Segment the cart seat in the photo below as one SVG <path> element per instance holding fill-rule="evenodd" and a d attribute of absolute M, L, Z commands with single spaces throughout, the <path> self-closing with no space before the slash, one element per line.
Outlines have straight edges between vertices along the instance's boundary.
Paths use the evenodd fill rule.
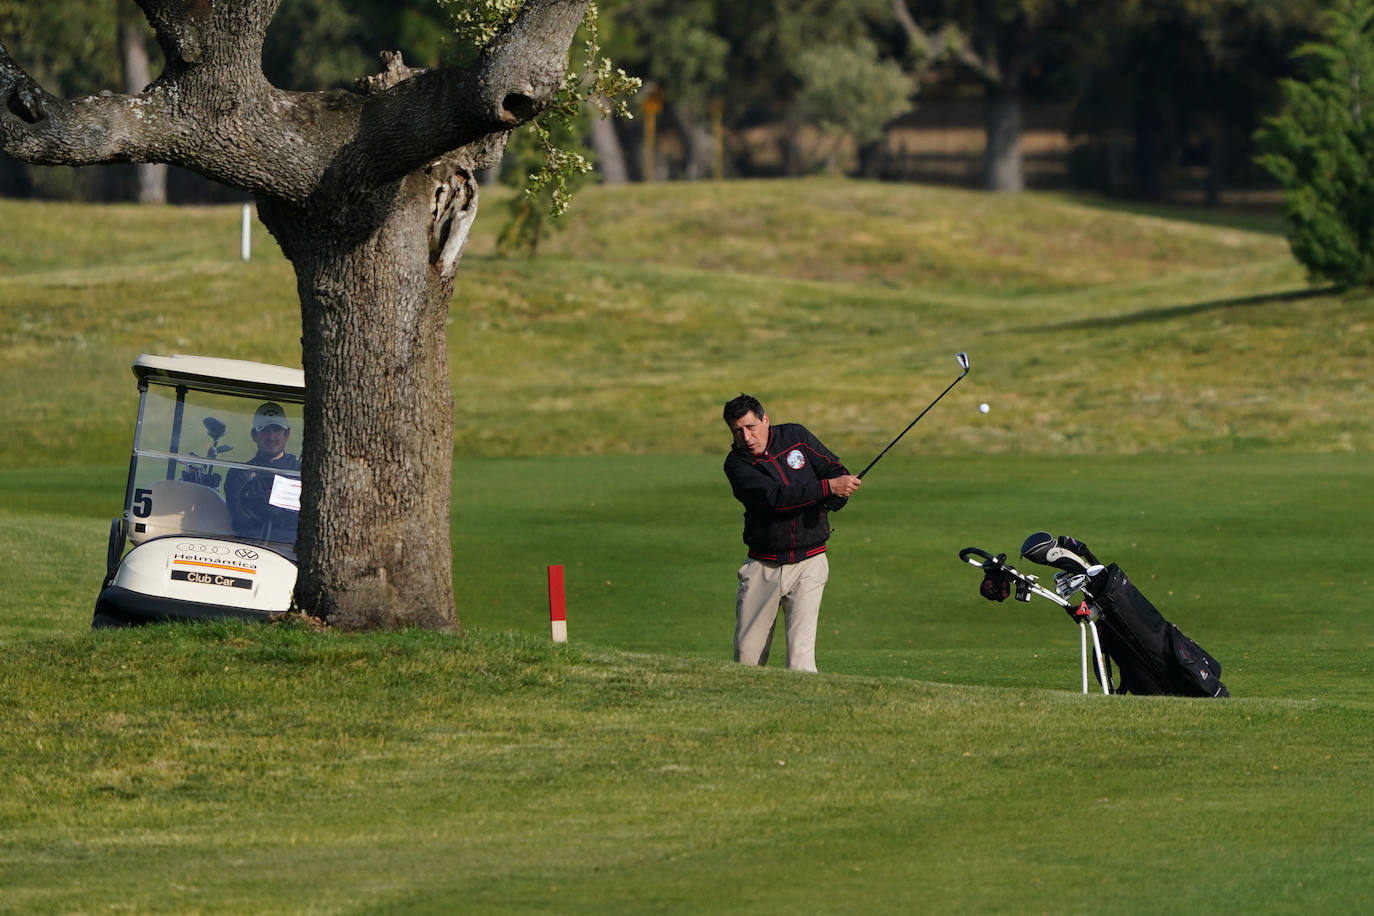
<path fill-rule="evenodd" d="M 202 485 L 178 480 L 159 480 L 152 485 L 150 494 L 151 512 L 147 518 L 129 518 L 129 539 L 135 546 L 156 537 L 183 534 L 200 534 L 216 536 L 233 536 L 232 520 L 226 503 L 216 490 Z"/>

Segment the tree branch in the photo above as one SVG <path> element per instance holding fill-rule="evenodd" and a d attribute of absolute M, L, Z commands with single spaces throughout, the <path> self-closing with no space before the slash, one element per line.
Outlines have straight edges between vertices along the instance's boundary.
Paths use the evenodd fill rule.
<path fill-rule="evenodd" d="M 461 149 L 470 169 L 486 167 L 498 160 L 508 131 L 541 112 L 561 85 L 567 68 L 567 50 L 591 0 L 527 0 L 514 22 L 497 34 L 475 63 L 464 69 L 409 70 L 396 55 L 382 75 L 360 84 L 359 91 L 287 92 L 270 86 L 261 70 L 261 50 L 267 26 L 281 0 L 138 0 L 168 60 L 163 71 L 143 94 L 104 94 L 67 102 L 43 90 L 0 45 L 0 149 L 20 160 L 45 164 L 83 165 L 107 162 L 165 162 L 184 166 L 227 185 L 302 203 L 323 187 L 369 189 L 382 186 Z"/>
<path fill-rule="evenodd" d="M 253 103 L 272 91 L 261 71 L 261 46 L 266 27 L 280 0 L 247 0 L 231 3 L 212 3 L 207 0 L 138 0 L 168 58 L 162 74 L 140 94 L 105 93 L 67 101 L 47 92 L 20 67 L 0 43 L 0 148 L 16 158 L 34 163 L 75 166 L 115 162 L 164 162 L 183 165 L 231 185 L 257 190 L 272 187 L 271 163 L 251 164 L 254 157 L 241 152 L 257 145 L 252 130 L 235 121 L 243 112 L 264 107 Z M 225 156 L 223 150 L 237 148 L 236 154 Z"/>
<path fill-rule="evenodd" d="M 410 78 L 397 79 L 393 71 L 400 61 L 387 58 L 388 73 L 367 81 L 367 88 L 382 88 L 366 100 L 357 137 L 348 150 L 342 150 L 343 160 L 362 174 L 372 173 L 384 181 L 409 172 L 448 152 L 476 144 L 499 159 L 500 148 L 479 142 L 490 135 L 505 132 L 533 118 L 547 106 L 562 83 L 568 67 L 567 50 L 591 0 L 527 0 L 515 21 L 492 40 L 474 65 L 466 69 L 409 70 Z M 492 165 L 495 160 L 472 163 L 476 169 Z"/>
<path fill-rule="evenodd" d="M 929 66 L 943 59 L 953 60 L 983 79 L 995 82 L 997 78 L 996 61 L 989 63 L 972 48 L 967 37 L 961 29 L 952 23 L 946 23 L 933 35 L 918 24 L 904 0 L 891 0 L 891 8 L 893 15 L 905 34 L 909 49 L 918 69 Z"/>
<path fill-rule="evenodd" d="M 161 151 L 155 141 L 158 132 L 150 129 L 150 124 L 164 120 L 165 100 L 154 94 L 131 96 L 107 92 L 70 101 L 49 94 L 20 67 L 0 43 L 0 145 L 6 153 L 24 161 L 76 166 L 112 162 L 151 161 Z"/>

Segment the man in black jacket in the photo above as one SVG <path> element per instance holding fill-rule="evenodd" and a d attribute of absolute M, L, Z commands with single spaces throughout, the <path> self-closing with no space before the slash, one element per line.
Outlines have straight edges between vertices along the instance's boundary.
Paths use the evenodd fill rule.
<path fill-rule="evenodd" d="M 228 472 L 225 482 L 225 493 L 235 533 L 241 537 L 262 541 L 269 540 L 293 546 L 296 540 L 298 511 L 294 508 L 284 507 L 272 501 L 276 474 L 236 468 Z M 290 423 L 280 405 L 270 402 L 260 405 L 255 413 L 250 435 L 257 446 L 257 453 L 247 464 L 268 469 L 299 472 L 301 466 L 297 456 L 285 451 L 291 433 Z"/>
<path fill-rule="evenodd" d="M 740 570 L 733 658 L 740 664 L 765 665 L 779 608 L 784 612 L 788 669 L 814 672 L 817 624 L 822 595 L 828 576 L 826 542 L 829 536 L 828 512 L 842 508 L 861 483 L 806 427 L 789 423 L 773 425 L 757 399 L 743 393 L 725 404 L 723 417 L 733 436 L 733 447 L 723 466 L 735 496 L 745 508 L 743 538 L 748 548 L 748 558 Z"/>

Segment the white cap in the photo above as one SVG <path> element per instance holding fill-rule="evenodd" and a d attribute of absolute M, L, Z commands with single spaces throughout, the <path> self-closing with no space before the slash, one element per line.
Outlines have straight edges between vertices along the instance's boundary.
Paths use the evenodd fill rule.
<path fill-rule="evenodd" d="M 256 432 L 270 426 L 276 426 L 288 431 L 291 429 L 282 406 L 272 402 L 268 402 L 261 405 L 255 413 L 252 428 Z"/>

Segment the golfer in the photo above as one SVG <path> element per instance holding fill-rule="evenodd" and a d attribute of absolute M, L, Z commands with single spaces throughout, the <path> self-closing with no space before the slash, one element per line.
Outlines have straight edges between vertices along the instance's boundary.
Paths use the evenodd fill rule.
<path fill-rule="evenodd" d="M 241 537 L 294 544 L 297 532 L 297 511 L 272 504 L 271 499 L 275 474 L 235 468 L 227 473 L 225 484 L 226 499 L 236 534 Z M 255 413 L 250 435 L 257 446 L 257 453 L 247 464 L 265 468 L 299 472 L 301 465 L 296 455 L 285 451 L 291 433 L 289 421 L 280 405 L 268 402 L 259 406 Z"/>
<path fill-rule="evenodd" d="M 743 539 L 748 548 L 748 559 L 738 572 L 737 615 L 734 642 L 734 661 L 744 664 L 765 666 L 779 609 L 784 612 L 788 670 L 816 672 L 815 644 L 822 594 L 828 578 L 827 540 L 829 536 L 828 512 L 842 508 L 861 483 L 806 427 L 791 423 L 772 425 L 759 400 L 743 393 L 725 404 L 723 417 L 733 436 L 733 446 L 723 465 L 734 495 L 745 508 Z"/>

